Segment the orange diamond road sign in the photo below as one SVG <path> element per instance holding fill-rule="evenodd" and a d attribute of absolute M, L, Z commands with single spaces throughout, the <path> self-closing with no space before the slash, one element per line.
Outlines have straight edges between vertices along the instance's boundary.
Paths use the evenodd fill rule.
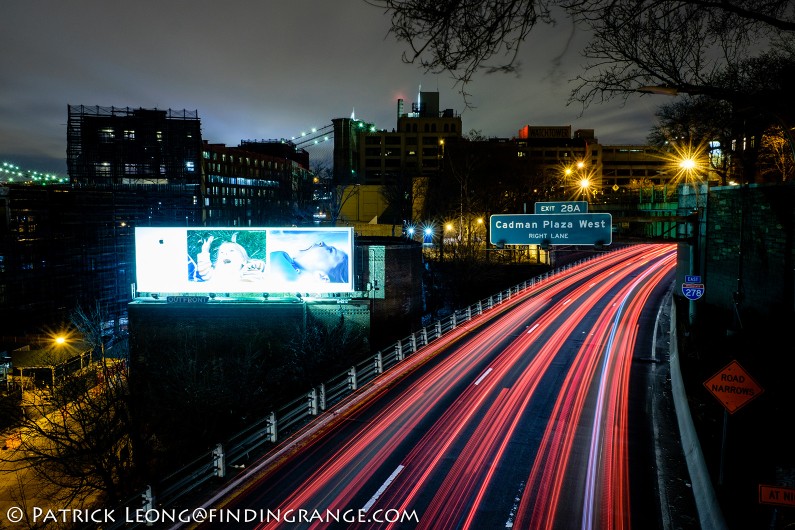
<path fill-rule="evenodd" d="M 732 361 L 704 383 L 706 387 L 724 406 L 731 414 L 761 394 L 764 390 L 736 361 Z"/>

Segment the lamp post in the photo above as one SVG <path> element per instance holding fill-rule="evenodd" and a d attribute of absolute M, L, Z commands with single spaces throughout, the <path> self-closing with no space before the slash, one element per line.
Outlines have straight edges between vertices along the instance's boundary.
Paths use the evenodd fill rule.
<path fill-rule="evenodd" d="M 679 209 L 686 208 L 689 221 L 679 225 L 684 228 L 684 234 L 680 234 L 681 238 L 688 241 L 688 266 L 689 276 L 701 276 L 699 255 L 701 246 L 700 240 L 705 230 L 701 229 L 702 220 L 706 201 L 700 198 L 700 188 L 703 184 L 701 180 L 699 163 L 694 155 L 692 148 L 683 153 L 677 150 L 682 155 L 678 162 L 677 175 L 682 177 L 681 191 L 679 195 Z M 727 99 L 724 94 L 709 94 L 704 90 L 700 90 L 694 87 L 690 89 L 681 89 L 676 87 L 662 86 L 643 86 L 635 90 L 645 93 L 675 96 L 682 94 L 695 95 L 711 95 L 718 98 Z M 691 326 L 696 322 L 696 304 L 694 299 L 688 298 L 688 321 Z M 682 192 L 692 188 L 695 199 L 692 205 L 683 198 L 688 194 Z"/>
<path fill-rule="evenodd" d="M 55 359 L 51 359 L 50 362 L 53 364 L 50 366 L 51 376 L 51 392 L 54 392 L 55 386 L 55 361 L 60 362 L 63 357 L 63 348 L 66 344 L 67 341 L 65 336 L 61 335 L 57 335 L 53 340 L 54 347 L 58 349 L 59 353 Z M 80 359 L 82 365 L 82 356 Z"/>
<path fill-rule="evenodd" d="M 447 233 L 452 233 L 454 229 L 453 224 L 450 222 L 445 222 L 442 228 L 442 233 L 441 235 L 442 239 L 442 243 L 443 243 Z M 455 257 L 455 254 L 456 250 L 457 249 L 453 248 L 453 257 Z"/>
<path fill-rule="evenodd" d="M 688 220 L 683 224 L 685 231 L 682 238 L 688 241 L 688 276 L 701 276 L 700 258 L 700 243 L 701 235 L 705 232 L 702 228 L 703 214 L 705 210 L 707 193 L 702 194 L 700 188 L 704 185 L 699 170 L 699 162 L 692 156 L 685 156 L 679 160 L 678 166 L 684 182 L 680 185 L 679 202 L 679 209 L 685 209 Z M 691 326 L 696 322 L 697 301 L 689 297 L 688 312 L 688 321 Z"/>

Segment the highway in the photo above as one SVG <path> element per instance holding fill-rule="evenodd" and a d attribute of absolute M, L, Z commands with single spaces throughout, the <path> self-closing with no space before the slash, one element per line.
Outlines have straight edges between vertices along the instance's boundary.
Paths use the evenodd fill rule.
<path fill-rule="evenodd" d="M 606 253 L 599 259 L 578 265 L 519 294 L 509 303 L 493 308 L 418 352 L 414 361 L 380 376 L 389 382 L 359 390 L 370 394 L 351 408 L 332 407 L 325 414 L 328 427 L 272 460 L 210 506 L 226 514 L 228 524 L 217 520 L 204 526 L 215 528 L 269 528 L 598 529 L 661 528 L 652 428 L 648 413 L 645 375 L 653 361 L 652 328 L 662 298 L 674 279 L 676 246 L 668 245 L 641 245 Z M 246 525 L 234 519 L 244 511 L 253 517 Z"/>

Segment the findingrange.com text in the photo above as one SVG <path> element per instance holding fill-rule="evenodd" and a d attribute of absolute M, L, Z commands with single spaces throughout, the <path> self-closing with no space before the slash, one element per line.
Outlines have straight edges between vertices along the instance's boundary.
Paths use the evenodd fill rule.
<path fill-rule="evenodd" d="M 114 523 L 118 522 L 151 524 L 160 523 L 300 523 L 330 523 L 334 522 L 353 523 L 392 523 L 411 522 L 418 523 L 419 519 L 415 511 L 405 511 L 393 509 L 381 509 L 369 511 L 348 509 L 344 510 L 317 510 L 295 509 L 280 510 L 260 509 L 216 509 L 212 508 L 180 509 L 140 509 L 127 508 L 123 510 L 105 509 L 46 509 L 35 507 L 28 513 L 20 507 L 11 507 L 6 512 L 6 521 L 13 524 L 20 523 Z"/>

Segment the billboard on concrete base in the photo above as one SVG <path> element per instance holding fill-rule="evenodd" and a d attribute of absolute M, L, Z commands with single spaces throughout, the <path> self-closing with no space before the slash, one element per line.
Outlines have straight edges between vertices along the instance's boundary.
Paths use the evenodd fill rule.
<path fill-rule="evenodd" d="M 135 231 L 137 291 L 142 292 L 171 293 L 263 293 L 296 292 L 328 293 L 349 292 L 353 290 L 353 230 L 349 227 L 294 228 L 290 227 L 226 228 L 188 227 L 137 227 Z"/>

